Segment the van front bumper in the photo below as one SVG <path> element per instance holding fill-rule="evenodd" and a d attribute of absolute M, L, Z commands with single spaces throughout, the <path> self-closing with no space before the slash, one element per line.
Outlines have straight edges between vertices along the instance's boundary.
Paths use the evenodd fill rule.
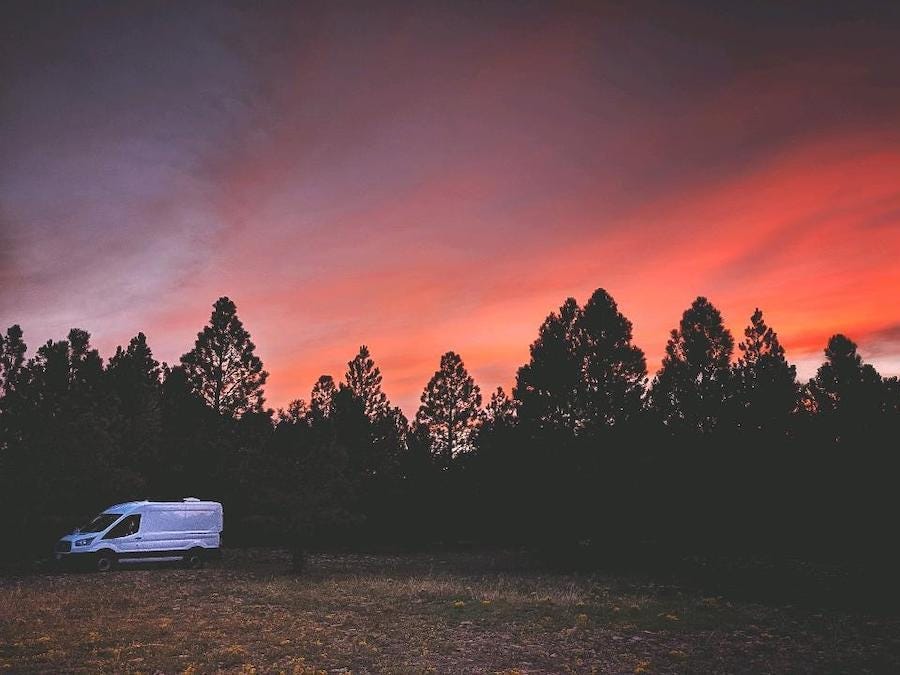
<path fill-rule="evenodd" d="M 76 563 L 90 560 L 93 554 L 93 551 L 85 550 L 89 547 L 75 547 L 71 541 L 65 540 L 61 540 L 54 546 L 53 553 L 53 559 L 58 563 Z"/>

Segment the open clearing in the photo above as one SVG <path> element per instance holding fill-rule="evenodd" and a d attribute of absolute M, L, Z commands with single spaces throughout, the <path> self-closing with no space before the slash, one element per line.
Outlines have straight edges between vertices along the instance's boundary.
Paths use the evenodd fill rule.
<path fill-rule="evenodd" d="M 226 551 L 224 559 L 196 572 L 172 567 L 127 569 L 110 573 L 56 573 L 0 576 L 0 672 L 286 672 L 592 672 L 900 672 L 900 622 L 898 618 L 732 601 L 689 589 L 608 575 L 550 573 L 515 553 L 454 553 L 402 555 L 314 555 L 306 575 L 290 576 L 284 550 Z"/>

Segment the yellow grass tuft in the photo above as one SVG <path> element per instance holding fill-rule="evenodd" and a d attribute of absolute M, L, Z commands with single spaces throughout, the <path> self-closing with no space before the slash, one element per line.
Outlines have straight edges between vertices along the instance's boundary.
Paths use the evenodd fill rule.
<path fill-rule="evenodd" d="M 634 669 L 634 674 L 650 672 L 651 660 L 639 660 Z"/>

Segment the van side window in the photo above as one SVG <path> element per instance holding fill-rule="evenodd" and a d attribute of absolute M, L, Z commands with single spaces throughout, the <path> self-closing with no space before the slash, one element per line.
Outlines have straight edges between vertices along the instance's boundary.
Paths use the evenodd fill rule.
<path fill-rule="evenodd" d="M 138 532 L 140 525 L 140 520 L 141 516 L 138 514 L 134 514 L 126 517 L 106 534 L 103 538 L 106 539 L 112 539 L 127 536 Z"/>

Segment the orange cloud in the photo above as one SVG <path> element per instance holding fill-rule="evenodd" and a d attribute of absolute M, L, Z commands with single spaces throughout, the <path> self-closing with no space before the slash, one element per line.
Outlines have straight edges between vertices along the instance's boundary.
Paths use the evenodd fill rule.
<path fill-rule="evenodd" d="M 900 287 L 900 151 L 895 38 L 888 25 L 809 17 L 786 7 L 777 17 L 751 8 L 719 13 L 653 2 L 649 9 L 533 6 L 515 13 L 457 5 L 358 12 L 350 8 L 231 14 L 217 18 L 243 41 L 222 43 L 211 19 L 171 36 L 172 22 L 106 32 L 124 37 L 110 47 L 118 57 L 82 66 L 72 57 L 60 71 L 39 67 L 17 73 L 14 96 L 22 110 L 2 124 L 9 140 L 9 178 L 0 187 L 4 271 L 0 273 L 0 314 L 23 323 L 31 345 L 61 334 L 73 323 L 90 329 L 104 354 L 143 329 L 159 358 L 173 362 L 190 347 L 218 295 L 233 297 L 271 375 L 267 398 L 275 406 L 304 395 L 322 372 L 339 377 L 361 343 L 370 346 L 392 400 L 414 414 L 420 391 L 447 349 L 458 351 L 484 390 L 511 385 L 543 318 L 570 295 L 582 302 L 600 285 L 610 291 L 631 321 L 652 370 L 658 365 L 668 333 L 693 298 L 705 294 L 719 307 L 737 338 L 757 305 L 808 373 L 832 332 L 845 331 L 888 373 L 900 370 L 898 291 Z M 153 62 L 153 45 L 173 45 L 153 77 L 134 80 L 147 69 L 131 44 L 138 38 Z M 59 119 L 56 92 L 64 90 L 84 129 L 77 137 Z M 92 20 L 62 47 L 76 57 L 96 43 Z M 46 153 L 38 139 L 70 139 Z M 125 103 L 142 96 L 137 112 Z"/>

